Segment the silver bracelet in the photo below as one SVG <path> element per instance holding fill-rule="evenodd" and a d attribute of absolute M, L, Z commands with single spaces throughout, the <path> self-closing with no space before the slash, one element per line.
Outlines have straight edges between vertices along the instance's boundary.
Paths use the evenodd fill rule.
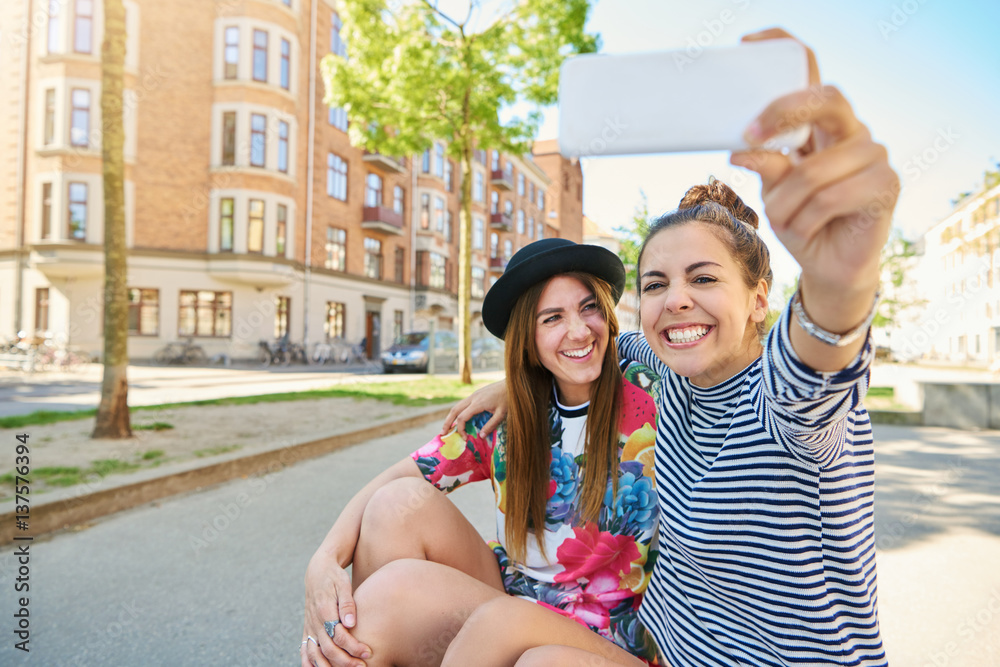
<path fill-rule="evenodd" d="M 847 333 L 841 334 L 832 333 L 820 327 L 811 320 L 806 313 L 801 300 L 801 290 L 798 286 L 791 302 L 791 309 L 798 319 L 798 323 L 805 332 L 817 339 L 830 346 L 841 347 L 847 346 L 866 333 L 875 316 L 881 293 L 880 289 L 876 291 L 871 310 L 860 325 Z"/>

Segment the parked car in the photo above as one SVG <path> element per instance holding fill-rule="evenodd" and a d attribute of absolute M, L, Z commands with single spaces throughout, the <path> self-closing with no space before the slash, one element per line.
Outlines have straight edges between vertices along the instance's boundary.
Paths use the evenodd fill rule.
<path fill-rule="evenodd" d="M 389 373 L 405 371 L 427 372 L 430 333 L 428 331 L 404 333 L 381 356 L 384 372 Z M 435 331 L 434 368 L 435 372 L 454 371 L 458 369 L 458 343 L 456 335 L 449 331 Z"/>
<path fill-rule="evenodd" d="M 504 342 L 491 336 L 472 340 L 471 349 L 472 367 L 480 369 L 502 369 L 504 365 Z"/>

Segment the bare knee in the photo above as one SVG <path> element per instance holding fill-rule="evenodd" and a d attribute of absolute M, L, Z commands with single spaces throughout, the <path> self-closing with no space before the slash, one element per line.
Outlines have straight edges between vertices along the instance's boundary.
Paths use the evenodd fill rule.
<path fill-rule="evenodd" d="M 430 501 L 440 495 L 439 491 L 427 481 L 413 477 L 406 477 L 391 481 L 380 488 L 372 495 L 364 511 L 362 522 L 362 531 L 369 530 L 380 531 L 393 526 L 403 525 L 414 520 L 414 516 L 426 508 Z"/>
<path fill-rule="evenodd" d="M 563 646 L 542 646 L 529 649 L 522 654 L 515 664 L 515 667 L 605 667 L 618 666 L 622 663 L 611 661 L 601 656 L 579 649 Z"/>

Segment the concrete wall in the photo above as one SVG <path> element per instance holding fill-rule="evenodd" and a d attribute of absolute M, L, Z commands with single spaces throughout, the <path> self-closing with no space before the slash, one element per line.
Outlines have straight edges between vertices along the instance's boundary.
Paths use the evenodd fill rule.
<path fill-rule="evenodd" d="M 922 383 L 924 398 L 923 412 L 925 425 L 965 429 L 1000 429 L 1000 384 L 972 384 Z"/>

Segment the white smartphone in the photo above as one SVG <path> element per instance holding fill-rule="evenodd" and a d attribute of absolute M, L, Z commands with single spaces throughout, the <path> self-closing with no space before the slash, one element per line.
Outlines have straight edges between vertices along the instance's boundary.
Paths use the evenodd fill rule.
<path fill-rule="evenodd" d="M 808 87 L 808 62 L 805 47 L 791 39 L 777 39 L 693 52 L 686 50 L 618 55 L 589 54 L 567 59 L 561 67 L 559 89 L 559 145 L 562 155 L 573 157 L 718 150 L 739 150 L 748 147 L 742 137 L 747 126 L 768 104 L 779 97 Z M 808 139 L 810 128 L 804 125 L 773 139 L 765 147 L 772 150 L 792 149 L 801 146 Z"/>

